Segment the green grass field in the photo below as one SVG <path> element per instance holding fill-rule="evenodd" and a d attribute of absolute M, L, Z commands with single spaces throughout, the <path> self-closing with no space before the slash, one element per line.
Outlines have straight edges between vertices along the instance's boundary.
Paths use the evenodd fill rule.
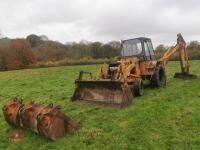
<path fill-rule="evenodd" d="M 18 144 L 10 144 L 9 139 L 9 131 L 12 127 L 7 124 L 1 110 L 0 115 L 0 149 L 18 149 L 16 150 L 25 149 L 31 150 L 34 149 L 76 149 L 80 150 L 85 149 L 112 149 L 116 150 L 127 149 L 156 149 L 160 150 L 165 149 L 200 149 L 200 79 L 194 80 L 179 80 L 173 78 L 173 74 L 180 71 L 179 62 L 169 62 L 167 69 L 168 82 L 165 88 L 156 89 L 146 88 L 144 96 L 135 98 L 133 103 L 128 107 L 123 109 L 105 108 L 92 105 L 80 104 L 75 104 L 69 101 L 74 89 L 74 80 L 77 78 L 79 70 L 85 70 L 95 72 L 99 67 L 95 65 L 89 66 L 74 66 L 37 69 L 20 70 L 16 71 L 0 72 L 0 108 L 4 105 L 8 99 L 14 97 L 23 98 L 25 103 L 34 100 L 45 105 L 51 102 L 62 106 L 62 111 L 74 120 L 81 122 L 82 127 L 77 131 L 57 141 L 53 142 L 30 131 L 23 129 L 25 137 L 23 142 Z M 191 61 L 191 73 L 198 75 L 200 78 L 200 61 Z"/>

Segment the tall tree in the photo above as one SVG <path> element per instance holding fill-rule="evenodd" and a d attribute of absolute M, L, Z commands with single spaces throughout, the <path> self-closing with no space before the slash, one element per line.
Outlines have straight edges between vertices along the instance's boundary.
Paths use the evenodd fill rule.
<path fill-rule="evenodd" d="M 6 60 L 5 49 L 1 48 L 0 49 L 0 71 L 5 70 L 6 70 Z"/>
<path fill-rule="evenodd" d="M 35 47 L 39 46 L 42 42 L 41 37 L 34 34 L 32 34 L 26 37 L 26 39 L 30 42 L 31 46 L 31 47 Z"/>
<path fill-rule="evenodd" d="M 25 68 L 31 65 L 32 64 L 36 63 L 36 59 L 31 49 L 31 45 L 30 44 L 27 40 L 21 39 L 16 39 L 12 41 L 9 47 L 6 51 L 6 65 L 8 70 L 17 69 Z"/>

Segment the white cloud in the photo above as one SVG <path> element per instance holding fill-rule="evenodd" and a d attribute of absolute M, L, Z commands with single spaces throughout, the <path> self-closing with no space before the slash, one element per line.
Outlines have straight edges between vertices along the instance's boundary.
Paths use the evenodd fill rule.
<path fill-rule="evenodd" d="M 196 0 L 179 0 L 175 1 L 171 0 L 99 0 L 42 0 L 20 0 L 16 1 L 10 0 L 4 0 L 0 6 L 0 28 L 4 35 L 11 37 L 24 37 L 32 33 L 39 34 L 45 34 L 51 39 L 63 42 L 70 41 L 78 41 L 84 39 L 95 41 L 96 40 L 104 41 L 125 39 L 128 38 L 133 38 L 139 36 L 147 36 L 152 38 L 156 45 L 160 43 L 173 44 L 176 40 L 176 35 L 178 32 L 182 32 L 187 41 L 196 40 L 200 40 L 200 34 L 199 30 L 200 22 L 198 18 L 200 14 L 200 10 L 198 8 L 200 5 L 200 1 Z"/>

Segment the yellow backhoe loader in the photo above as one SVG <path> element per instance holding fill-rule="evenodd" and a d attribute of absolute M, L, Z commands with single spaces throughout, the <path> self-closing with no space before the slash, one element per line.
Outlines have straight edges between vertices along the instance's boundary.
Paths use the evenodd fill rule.
<path fill-rule="evenodd" d="M 131 39 L 122 41 L 122 46 L 121 55 L 116 63 L 112 63 L 107 66 L 106 64 L 102 64 L 99 69 L 95 78 L 91 75 L 93 74 L 89 72 L 80 71 L 79 78 L 75 82 L 76 87 L 73 95 L 71 100 L 77 102 L 86 102 L 98 104 L 108 105 L 122 108 L 122 107 L 126 106 L 132 102 L 134 96 L 139 96 L 143 95 L 143 80 L 149 80 L 153 87 L 162 87 L 166 85 L 166 75 L 165 68 L 167 63 L 172 56 L 177 52 L 179 52 L 180 63 L 181 67 L 181 73 L 176 73 L 174 76 L 175 78 L 192 79 L 198 78 L 194 75 L 189 74 L 188 53 L 187 54 L 186 43 L 181 34 L 177 34 L 177 44 L 173 47 L 169 48 L 162 58 L 158 60 L 156 59 L 152 44 L 151 39 L 143 37 L 139 38 Z M 90 79 L 84 79 L 83 76 L 85 74 L 89 74 Z"/>

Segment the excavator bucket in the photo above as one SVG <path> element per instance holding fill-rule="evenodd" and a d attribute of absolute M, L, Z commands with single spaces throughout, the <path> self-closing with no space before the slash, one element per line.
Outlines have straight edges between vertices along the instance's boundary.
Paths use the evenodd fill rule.
<path fill-rule="evenodd" d="M 39 104 L 32 102 L 29 103 L 24 105 L 21 100 L 16 99 L 12 99 L 2 108 L 5 120 L 10 124 L 19 127 L 25 128 L 35 132 L 48 138 L 52 140 L 56 140 L 63 137 L 68 133 L 80 127 L 80 124 L 73 121 L 62 113 L 59 106 L 53 107 L 53 103 L 47 106 L 43 106 Z"/>
<path fill-rule="evenodd" d="M 133 96 L 131 90 L 129 86 L 125 86 L 123 82 L 118 81 L 106 80 L 94 80 L 90 79 L 92 80 L 76 80 L 75 82 L 76 88 L 73 95 L 71 100 L 75 102 L 85 102 L 93 104 L 97 104 L 107 106 L 111 106 L 121 108 L 126 106 L 132 102 Z"/>
<path fill-rule="evenodd" d="M 186 73 L 175 73 L 174 76 L 174 78 L 184 79 L 188 80 L 197 79 L 197 76 L 192 74 Z"/>

